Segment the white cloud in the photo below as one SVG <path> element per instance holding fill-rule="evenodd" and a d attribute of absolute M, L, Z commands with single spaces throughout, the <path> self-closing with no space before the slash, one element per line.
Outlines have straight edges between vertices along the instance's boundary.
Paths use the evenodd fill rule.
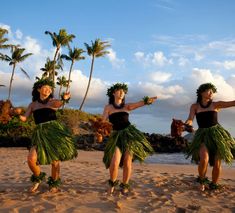
<path fill-rule="evenodd" d="M 16 33 L 16 38 L 18 39 L 22 39 L 23 35 L 23 33 L 19 30 L 17 30 Z"/>
<path fill-rule="evenodd" d="M 29 36 L 27 36 L 23 42 L 22 45 L 26 50 L 28 52 L 32 53 L 36 55 L 40 55 L 41 53 L 41 49 L 40 45 L 39 45 L 37 40 L 32 38 Z"/>
<path fill-rule="evenodd" d="M 234 70 L 235 68 L 235 61 L 233 60 L 226 60 L 223 62 L 217 61 L 213 61 L 212 64 L 219 68 L 225 69 L 228 70 Z"/>
<path fill-rule="evenodd" d="M 224 64 L 224 68 L 228 70 L 235 69 L 235 61 L 225 61 Z"/>
<path fill-rule="evenodd" d="M 184 67 L 182 66 L 187 66 L 185 65 L 189 64 L 189 60 L 188 59 L 184 57 L 180 57 L 178 60 L 178 65 Z"/>
<path fill-rule="evenodd" d="M 139 82 L 137 86 L 133 85 L 131 85 L 135 88 L 137 87 L 136 91 L 138 95 L 138 97 L 141 93 L 145 95 L 147 94 L 149 96 L 158 96 L 161 100 L 173 98 L 174 95 L 176 94 L 180 94 L 184 92 L 184 90 L 180 85 L 176 85 L 166 86 L 161 85 L 148 82 Z"/>
<path fill-rule="evenodd" d="M 144 52 L 141 52 L 139 51 L 134 54 L 134 55 L 137 60 L 140 61 L 143 59 L 144 59 Z"/>
<path fill-rule="evenodd" d="M 152 72 L 150 75 L 150 79 L 154 81 L 159 83 L 163 83 L 167 81 L 169 81 L 169 80 L 172 75 L 173 74 L 169 73 L 157 71 L 158 72 Z"/>
<path fill-rule="evenodd" d="M 106 50 L 109 51 L 109 55 L 108 53 L 107 56 L 109 60 L 114 68 L 119 69 L 123 67 L 125 63 L 125 59 L 121 59 L 117 58 L 116 52 L 112 49 L 111 48 Z"/>
<path fill-rule="evenodd" d="M 195 52 L 194 60 L 197 61 L 201 61 L 204 57 L 201 53 L 197 52 Z"/>
<path fill-rule="evenodd" d="M 159 51 L 157 53 L 156 51 L 153 55 L 152 61 L 154 65 L 155 64 L 161 66 L 165 65 L 166 62 L 167 64 L 167 59 L 164 55 L 163 52 Z"/>
<path fill-rule="evenodd" d="M 169 60 L 165 57 L 163 52 L 159 51 L 152 53 L 145 54 L 144 52 L 139 51 L 135 53 L 134 54 L 135 58 L 138 62 L 142 64 L 146 67 L 153 66 L 159 66 L 161 67 L 167 64 L 172 64 L 172 60 L 169 59 Z"/>

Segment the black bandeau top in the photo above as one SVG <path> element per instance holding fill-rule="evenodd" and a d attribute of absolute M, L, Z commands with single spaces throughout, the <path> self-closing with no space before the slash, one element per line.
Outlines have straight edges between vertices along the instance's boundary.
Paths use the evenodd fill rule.
<path fill-rule="evenodd" d="M 109 120 L 113 125 L 113 130 L 120 130 L 124 129 L 130 125 L 129 118 L 129 113 L 125 112 L 116 112 L 109 115 Z"/>
<path fill-rule="evenodd" d="M 38 109 L 34 111 L 33 110 L 33 115 L 35 123 L 36 124 L 38 124 L 50 121 L 55 120 L 57 119 L 56 115 L 56 111 L 50 108 L 40 108 L 42 109 Z"/>
<path fill-rule="evenodd" d="M 196 113 L 196 118 L 198 125 L 199 128 L 208 128 L 213 126 L 217 124 L 218 124 L 217 115 L 218 114 L 217 111 L 206 111 L 202 112 Z"/>

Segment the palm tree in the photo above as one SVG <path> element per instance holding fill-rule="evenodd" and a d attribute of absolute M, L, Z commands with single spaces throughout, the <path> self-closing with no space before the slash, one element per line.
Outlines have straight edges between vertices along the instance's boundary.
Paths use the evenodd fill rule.
<path fill-rule="evenodd" d="M 51 37 L 53 46 L 57 48 L 56 49 L 53 61 L 55 66 L 58 57 L 59 51 L 62 46 L 68 46 L 69 48 L 69 43 L 72 42 L 73 38 L 75 38 L 75 35 L 71 34 L 67 34 L 66 30 L 64 29 L 60 29 L 59 34 L 56 34 L 54 31 L 53 33 L 49 31 L 45 31 L 45 34 L 49 34 Z M 53 82 L 55 82 L 55 67 L 53 70 Z"/>
<path fill-rule="evenodd" d="M 105 50 L 106 48 L 112 46 L 106 41 L 101 41 L 100 39 L 96 39 L 95 42 L 91 41 L 91 46 L 89 46 L 86 42 L 85 44 L 87 51 L 88 55 L 91 56 L 92 59 L 91 64 L 90 73 L 87 88 L 85 94 L 85 95 L 81 104 L 79 110 L 82 110 L 82 108 L 86 99 L 90 85 L 91 82 L 95 58 L 102 57 L 109 53 L 110 52 Z"/>
<path fill-rule="evenodd" d="M 44 66 L 44 68 L 39 69 L 42 70 L 44 73 L 42 75 L 43 78 L 48 78 L 52 80 L 53 80 L 53 72 L 54 70 L 63 69 L 61 64 L 58 64 L 58 63 L 54 65 L 55 62 L 50 60 L 48 57 L 47 60 Z M 55 70 L 55 76 L 59 75 L 58 74 L 57 70 L 56 72 Z"/>
<path fill-rule="evenodd" d="M 7 38 L 4 38 L 5 34 L 9 33 L 7 32 L 9 31 L 3 28 L 0 28 L 0 49 L 6 49 L 11 47 L 13 46 L 9 44 L 5 44 L 5 42 L 9 41 L 8 40 Z M 3 55 L 1 52 L 0 55 Z"/>
<path fill-rule="evenodd" d="M 69 82 L 66 78 L 65 76 L 60 76 L 62 77 L 57 77 L 57 81 L 56 84 L 60 86 L 59 91 L 59 97 L 60 99 L 62 87 L 68 87 L 66 86 L 70 83 Z"/>
<path fill-rule="evenodd" d="M 23 48 L 19 48 L 18 46 L 14 46 L 12 49 L 12 55 L 11 57 L 7 55 L 0 55 L 0 60 L 6 61 L 10 63 L 8 64 L 11 66 L 13 66 L 12 71 L 9 87 L 8 100 L 10 100 L 11 91 L 12 87 L 13 77 L 14 77 L 15 69 L 17 64 L 24 61 L 27 58 L 33 54 L 31 53 L 30 53 L 23 55 L 23 52 L 26 50 Z M 20 66 L 21 71 L 29 78 L 30 78 L 26 71 L 22 68 Z"/>
<path fill-rule="evenodd" d="M 65 60 L 71 61 L 71 63 L 69 73 L 68 84 L 66 90 L 67 93 L 70 85 L 71 74 L 73 66 L 75 61 L 83 60 L 86 58 L 81 54 L 85 52 L 83 49 L 73 47 L 75 48 L 73 50 L 69 48 L 69 53 L 68 55 L 62 54 L 61 57 L 63 59 L 67 59 Z"/>

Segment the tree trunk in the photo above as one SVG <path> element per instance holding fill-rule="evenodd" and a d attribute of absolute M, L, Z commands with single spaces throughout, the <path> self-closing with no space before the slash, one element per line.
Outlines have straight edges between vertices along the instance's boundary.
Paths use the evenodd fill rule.
<path fill-rule="evenodd" d="M 54 57 L 53 62 L 54 62 L 53 67 L 53 80 L 52 78 L 54 85 L 55 83 L 55 69 L 56 59 L 58 52 L 60 48 L 61 47 L 57 47 Z M 52 92 L 54 96 L 54 92 L 55 88 L 54 87 Z"/>
<path fill-rule="evenodd" d="M 86 91 L 85 95 L 81 104 L 79 110 L 82 110 L 82 108 L 86 99 L 90 85 L 93 71 L 94 61 L 95 57 L 93 55 L 92 57 L 92 61 L 91 66 L 89 79 Z"/>
<path fill-rule="evenodd" d="M 13 67 L 12 73 L 10 81 L 9 87 L 8 100 L 10 100 L 10 98 L 12 86 L 13 79 L 15 70 L 16 64 L 14 64 Z"/>
<path fill-rule="evenodd" d="M 70 67 L 69 75 L 68 82 L 66 89 L 66 94 L 68 91 L 70 86 L 70 82 L 72 69 L 74 63 L 73 59 Z"/>

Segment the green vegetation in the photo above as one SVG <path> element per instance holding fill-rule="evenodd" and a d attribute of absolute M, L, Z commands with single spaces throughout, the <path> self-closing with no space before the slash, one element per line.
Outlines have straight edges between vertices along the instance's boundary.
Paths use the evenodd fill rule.
<path fill-rule="evenodd" d="M 71 130 L 74 135 L 78 135 L 87 132 L 91 131 L 88 124 L 89 120 L 95 117 L 99 116 L 100 115 L 95 115 L 83 112 L 79 110 L 71 109 L 69 109 L 65 108 L 67 109 L 57 111 L 57 117 L 60 122 L 67 126 Z M 15 139 L 21 137 L 30 137 L 35 126 L 32 116 L 25 122 L 20 121 L 20 119 L 16 116 L 15 116 L 6 124 L 4 124 L 0 122 L 0 137 L 9 137 Z M 83 125 L 86 124 L 88 125 Z"/>

